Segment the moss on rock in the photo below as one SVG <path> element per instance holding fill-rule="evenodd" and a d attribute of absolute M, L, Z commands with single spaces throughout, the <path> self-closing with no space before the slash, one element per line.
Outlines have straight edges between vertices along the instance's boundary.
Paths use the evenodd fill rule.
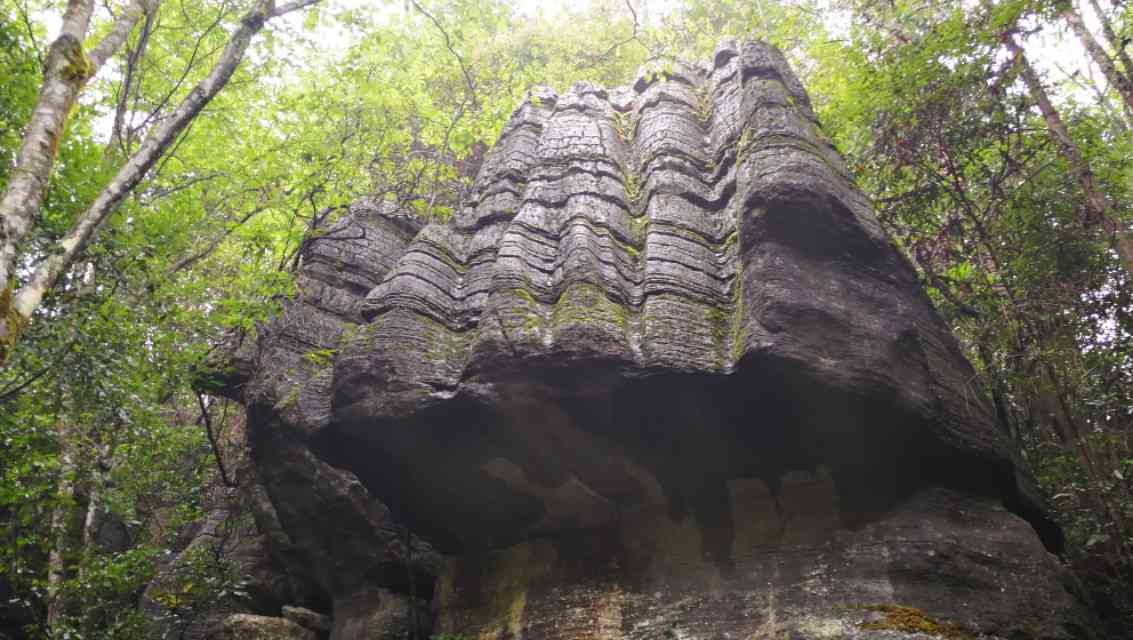
<path fill-rule="evenodd" d="M 907 606 L 886 604 L 865 606 L 866 610 L 882 614 L 880 619 L 864 622 L 861 627 L 868 630 L 885 630 L 898 631 L 906 633 L 922 633 L 952 640 L 969 640 L 975 637 L 963 627 L 952 623 L 941 622 L 929 616 L 919 609 Z"/>

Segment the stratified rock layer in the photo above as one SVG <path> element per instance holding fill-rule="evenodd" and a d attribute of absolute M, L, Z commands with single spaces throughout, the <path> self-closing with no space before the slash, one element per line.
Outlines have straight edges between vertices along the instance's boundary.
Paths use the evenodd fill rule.
<path fill-rule="evenodd" d="M 515 112 L 452 221 L 424 226 L 373 203 L 361 203 L 336 227 L 308 242 L 300 278 L 300 295 L 225 372 L 228 391 L 248 403 L 256 462 L 283 529 L 272 539 L 299 572 L 319 584 L 335 611 L 335 637 L 385 637 L 367 621 L 398 617 L 398 629 L 436 620 L 436 630 L 483 638 L 600 638 L 899 637 L 906 632 L 1064 638 L 1089 634 L 1055 557 L 1061 539 L 995 422 L 966 360 L 821 132 L 804 91 L 779 52 L 764 44 L 722 44 L 710 65 L 643 74 L 631 88 L 610 91 L 581 83 L 564 96 L 541 90 Z"/>

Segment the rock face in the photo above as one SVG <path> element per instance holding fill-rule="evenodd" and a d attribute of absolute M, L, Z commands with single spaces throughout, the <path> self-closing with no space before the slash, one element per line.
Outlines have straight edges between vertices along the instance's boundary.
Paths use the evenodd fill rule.
<path fill-rule="evenodd" d="M 273 541 L 282 556 L 323 591 L 334 614 L 333 638 L 386 638 L 391 629 L 429 629 L 476 638 L 812 638 L 932 636 L 1087 637 L 1090 629 L 1055 557 L 1061 538 L 974 381 L 973 371 L 819 128 L 806 94 L 779 52 L 766 45 L 724 43 L 709 64 L 643 73 L 632 87 L 611 91 L 582 83 L 564 96 L 541 90 L 515 112 L 452 221 L 424 226 L 377 203 L 359 203 L 339 225 L 307 242 L 297 299 L 222 371 L 224 391 L 247 403 L 255 462 L 283 527 Z"/>
<path fill-rule="evenodd" d="M 216 640 L 316 640 L 316 634 L 289 620 L 281 618 L 269 617 L 246 614 L 232 614 L 225 619 Z"/>

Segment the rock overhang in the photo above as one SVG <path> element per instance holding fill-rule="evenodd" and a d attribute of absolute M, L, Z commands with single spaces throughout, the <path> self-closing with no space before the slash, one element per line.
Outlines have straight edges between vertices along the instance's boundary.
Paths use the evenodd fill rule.
<path fill-rule="evenodd" d="M 522 576 L 552 590 L 530 601 L 584 586 L 608 565 L 634 569 L 602 579 L 632 590 L 675 584 L 674 591 L 724 583 L 752 595 L 738 571 L 819 572 L 805 549 L 828 548 L 845 581 L 822 588 L 848 598 L 875 583 L 932 601 L 927 574 L 905 575 L 861 545 L 889 548 L 901 565 L 922 566 L 901 548 L 912 536 L 935 551 L 947 547 L 932 525 L 988 554 L 1017 542 L 1016 571 L 1054 575 L 1033 533 L 997 504 L 1026 519 L 1051 551 L 1062 543 L 1024 467 L 1000 430 L 955 339 L 934 311 L 911 266 L 894 248 L 818 124 L 805 92 L 780 53 L 768 45 L 723 43 L 708 66 L 681 65 L 642 74 L 631 87 L 611 91 L 582 83 L 563 95 L 541 88 L 516 110 L 451 221 L 422 226 L 382 203 L 359 202 L 330 233 L 342 240 L 306 245 L 298 295 L 238 364 L 257 463 L 300 564 L 333 595 L 376 587 L 411 593 L 422 587 L 450 612 L 447 628 L 495 628 L 460 589 L 511 589 L 506 572 L 522 556 Z M 986 518 L 988 525 L 933 512 L 926 529 L 913 522 L 940 506 Z M 341 530 L 326 530 L 316 520 L 332 512 Z M 966 574 L 976 570 L 958 560 L 943 569 Z M 817 606 L 812 594 L 799 592 L 796 604 Z"/>
<path fill-rule="evenodd" d="M 494 533 L 465 537 L 497 545 L 533 533 L 552 533 L 543 515 L 529 531 L 503 514 L 536 514 L 569 482 L 601 496 L 588 482 L 561 469 L 555 460 L 579 457 L 559 444 L 570 437 L 526 435 L 507 413 L 522 405 L 526 427 L 557 421 L 596 436 L 617 432 L 618 418 L 574 419 L 582 404 L 613 412 L 621 389 L 667 389 L 664 380 L 683 377 L 713 408 L 756 393 L 764 402 L 733 412 L 733 424 L 778 422 L 723 441 L 727 448 L 758 446 L 760 436 L 790 445 L 768 459 L 835 469 L 847 487 L 881 476 L 914 489 L 946 479 L 1020 505 L 1031 497 L 1011 487 L 1013 459 L 980 394 L 970 383 L 973 373 L 917 282 L 914 270 L 891 245 L 818 124 L 806 94 L 776 49 L 750 43 L 720 46 L 711 69 L 687 66 L 642 75 L 630 90 L 611 91 L 583 83 L 561 96 L 544 89 L 516 111 L 452 222 L 427 227 L 359 307 L 366 323 L 346 340 L 335 362 L 333 418 L 319 446 L 344 460 L 372 448 L 383 469 L 451 459 L 435 494 L 395 497 L 390 488 L 428 480 L 395 481 L 382 471 L 373 489 L 411 505 L 460 503 L 487 522 L 493 503 L 502 514 Z M 531 438 L 540 444 L 510 458 L 504 452 Z M 772 474 L 749 465 L 716 474 Z M 595 521 L 564 516 L 553 520 L 566 527 Z M 475 488 L 480 500 L 443 494 Z M 457 473 L 462 454 L 479 465 Z M 941 470 L 952 455 L 964 473 Z M 625 391 L 652 403 L 649 391 Z M 591 452 L 599 460 L 611 454 L 599 446 Z M 1042 509 L 1019 507 L 1033 517 Z"/>

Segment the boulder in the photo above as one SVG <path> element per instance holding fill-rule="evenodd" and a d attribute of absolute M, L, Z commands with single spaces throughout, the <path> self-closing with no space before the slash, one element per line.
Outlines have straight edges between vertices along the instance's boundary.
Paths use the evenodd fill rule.
<path fill-rule="evenodd" d="M 210 636 L 216 640 L 316 640 L 315 633 L 289 620 L 283 618 L 262 616 L 247 614 L 232 614 L 225 618 L 218 633 Z"/>
<path fill-rule="evenodd" d="M 364 202 L 304 248 L 299 294 L 238 358 L 223 391 L 247 403 L 253 456 L 282 528 L 275 544 L 334 604 L 334 638 L 380 637 L 429 606 L 437 631 L 481 638 L 585 638 L 1090 637 L 1093 626 L 1056 555 L 1063 542 L 1026 467 L 997 424 L 971 366 L 822 131 L 806 94 L 780 52 L 767 44 L 724 42 L 709 63 L 645 70 L 631 87 L 611 90 L 581 82 L 562 95 L 542 88 L 515 111 L 450 221 L 423 226 L 389 204 Z"/>

